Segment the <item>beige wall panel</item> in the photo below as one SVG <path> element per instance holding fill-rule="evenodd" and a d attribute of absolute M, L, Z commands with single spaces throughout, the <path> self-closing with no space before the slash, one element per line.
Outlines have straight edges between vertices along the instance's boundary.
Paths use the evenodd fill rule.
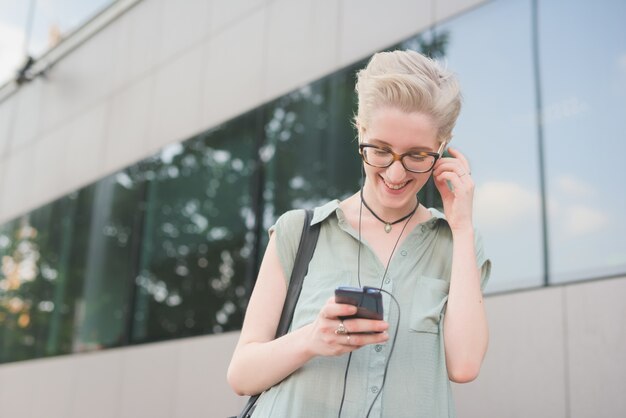
<path fill-rule="evenodd" d="M 567 298 L 566 310 L 567 316 L 570 399 L 571 418 L 608 418 L 623 416 L 626 406 L 626 278 L 621 278 L 567 286 L 565 291 Z"/>
<path fill-rule="evenodd" d="M 40 127 L 42 103 L 42 93 L 45 80 L 37 79 L 30 83 L 25 85 L 21 88 L 19 93 L 13 97 L 16 108 L 12 116 L 12 140 L 7 150 L 17 150 L 39 140 L 41 130 Z"/>
<path fill-rule="evenodd" d="M 42 132 L 44 135 L 73 119 L 79 114 L 99 101 L 104 100 L 115 89 L 113 73 L 116 61 L 120 59 L 115 49 L 118 32 L 105 29 L 97 34 L 53 66 L 43 84 Z"/>
<path fill-rule="evenodd" d="M 32 362 L 21 362 L 10 364 L 0 366 L 0 382 L 2 382 L 0 393 L 0 408 L 3 417 L 18 418 L 37 418 L 33 416 L 33 384 L 39 377 L 38 370 L 41 365 L 41 361 L 34 361 Z"/>
<path fill-rule="evenodd" d="M 148 130 L 153 108 L 154 84 L 154 76 L 147 76 L 121 90 L 111 98 L 108 110 L 108 115 L 102 156 L 104 173 L 110 173 L 116 171 L 139 160 L 148 154 Z"/>
<path fill-rule="evenodd" d="M 79 86 L 78 79 L 83 76 L 79 74 L 79 69 L 72 66 L 72 62 L 68 61 L 72 54 L 70 54 L 66 59 L 58 63 L 48 71 L 48 74 L 42 86 L 41 132 L 47 133 L 59 128 L 59 126 L 73 118 L 80 108 L 76 105 L 78 96 L 85 93 L 79 91 L 82 87 Z M 15 96 L 22 95 L 19 89 Z"/>
<path fill-rule="evenodd" d="M 169 418 L 173 416 L 175 391 L 179 382 L 178 375 L 180 344 L 175 341 L 171 342 L 142 347 L 133 347 L 123 350 L 122 363 L 121 404 L 119 418 L 125 418 L 149 417 L 154 418 Z"/>
<path fill-rule="evenodd" d="M 566 411 L 564 382 L 565 376 L 563 313 L 563 289 L 559 287 L 488 297 L 486 301 L 490 327 L 490 346 L 479 377 L 474 383 L 454 386 L 459 417 L 468 418 L 503 417 L 512 418 L 566 418 Z"/>
<path fill-rule="evenodd" d="M 339 65 L 344 66 L 363 58 L 378 50 L 384 49 L 413 35 L 427 28 L 435 22 L 448 18 L 485 2 L 485 0 L 462 0 L 442 1 L 420 0 L 392 0 L 383 2 L 374 0 L 347 0 L 342 2 L 339 44 Z"/>
<path fill-rule="evenodd" d="M 71 405 L 73 394 L 73 383 L 75 370 L 73 362 L 69 361 L 67 357 L 57 357 L 59 358 L 47 359 L 36 363 L 38 367 L 32 371 L 37 375 L 30 383 L 32 392 L 31 397 L 33 417 L 46 417 L 50 416 L 63 417 L 70 417 Z"/>
<path fill-rule="evenodd" d="M 55 199 L 69 192 L 64 177 L 66 168 L 64 164 L 67 153 L 67 141 L 71 134 L 71 123 L 67 123 L 41 138 L 34 148 L 34 157 L 30 164 L 29 169 L 33 171 L 34 181 L 27 187 L 32 188 L 36 200 L 35 205 L 38 207 Z M 31 207 L 27 210 L 35 209 Z"/>
<path fill-rule="evenodd" d="M 68 362 L 71 362 L 74 369 L 74 378 L 72 410 L 68 418 L 116 418 L 120 416 L 120 404 L 122 393 L 122 362 L 123 350 L 112 349 L 108 351 L 84 354 L 68 357 Z"/>
<path fill-rule="evenodd" d="M 66 143 L 66 151 L 63 166 L 63 180 L 60 185 L 64 187 L 66 193 L 80 188 L 92 183 L 100 177 L 103 171 L 104 153 L 104 138 L 109 126 L 108 119 L 109 107 L 108 102 L 103 102 L 87 110 L 70 123 L 70 128 Z"/>
<path fill-rule="evenodd" d="M 210 34 L 210 17 L 211 1 L 203 0 L 186 0 L 184 1 L 165 1 L 163 5 L 162 14 L 162 39 L 161 46 L 159 50 L 159 63 L 166 63 L 181 54 L 196 46 Z"/>
<path fill-rule="evenodd" d="M 0 103 L 0 168 L 2 165 L 3 158 L 10 148 L 12 140 L 12 129 L 15 117 L 15 108 L 16 102 L 12 100 L 7 100 Z"/>
<path fill-rule="evenodd" d="M 480 5 L 488 2 L 488 0 L 447 0 L 443 1 L 433 1 L 434 7 L 434 13 L 433 17 L 437 20 L 446 19 L 450 17 L 466 11 L 469 9 L 476 7 Z"/>
<path fill-rule="evenodd" d="M 208 60 L 204 72 L 205 82 L 201 120 L 201 126 L 208 128 L 238 115 L 260 103 L 262 98 L 262 87 L 264 78 L 265 52 L 264 42 L 265 20 L 265 9 L 259 9 L 225 29 L 211 39 L 208 46 Z"/>
<path fill-rule="evenodd" d="M 344 0 L 342 4 L 340 27 L 340 35 L 338 39 L 340 65 L 346 65 L 363 58 L 378 50 L 383 49 L 426 28 L 431 22 L 432 17 L 430 0 L 391 0 L 383 2 L 375 0 Z"/>
<path fill-rule="evenodd" d="M 147 76 L 156 69 L 160 58 L 160 52 L 163 41 L 162 21 L 163 5 L 163 0 L 143 0 L 109 27 L 103 30 L 113 32 L 115 37 L 115 51 L 113 75 L 114 85 L 118 87 L 123 88 L 130 84 L 134 83 L 139 79 Z"/>
<path fill-rule="evenodd" d="M 206 63 L 206 48 L 202 45 L 198 45 L 166 66 L 159 69 L 155 76 L 154 94 L 152 100 L 152 109 L 147 141 L 147 152 L 151 154 L 162 147 L 176 141 L 185 139 L 200 131 L 200 120 L 203 86 Z"/>
<path fill-rule="evenodd" d="M 3 159 L 3 163 L 4 167 L 3 176 L 4 174 L 2 195 L 0 198 L 0 205 L 2 217 L 1 221 L 7 221 L 31 209 L 42 202 L 39 196 L 35 196 L 35 183 L 37 179 L 37 169 L 35 162 L 37 147 L 30 145 L 12 153 Z"/>
<path fill-rule="evenodd" d="M 328 68 L 337 68 L 338 45 L 336 41 L 338 37 L 338 15 L 340 2 L 333 0 L 302 0 L 298 1 L 288 0 L 275 0 L 268 5 L 267 36 L 267 64 L 265 97 L 270 99 L 286 93 L 312 80 L 319 78 L 328 72 Z"/>
<path fill-rule="evenodd" d="M 14 116 L 14 111 L 15 101 L 6 101 L 0 104 L 0 223 L 6 219 L 3 209 L 4 206 L 2 202 L 5 197 L 4 185 L 6 181 L 6 175 L 9 158 L 8 156 L 11 139 L 11 121 Z"/>
<path fill-rule="evenodd" d="M 258 12 L 259 9 L 264 7 L 269 0 L 248 0 L 244 1 L 222 0 L 211 0 L 211 16 L 210 25 L 211 33 L 214 35 L 234 25 L 237 21 L 245 19 L 251 14 Z"/>
<path fill-rule="evenodd" d="M 181 341 L 180 354 L 180 363 L 178 379 L 178 384 L 176 388 L 176 408 L 173 417 L 178 418 L 204 418 L 209 416 L 224 417 L 235 415 L 243 407 L 242 399 L 236 396 L 226 381 L 226 374 L 228 365 L 239 335 L 237 331 L 209 337 L 198 337 Z"/>

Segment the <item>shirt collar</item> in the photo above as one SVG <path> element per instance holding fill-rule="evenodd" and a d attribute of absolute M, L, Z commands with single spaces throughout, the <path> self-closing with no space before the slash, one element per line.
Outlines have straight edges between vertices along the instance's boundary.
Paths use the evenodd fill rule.
<path fill-rule="evenodd" d="M 314 225 L 323 221 L 336 211 L 339 207 L 340 200 L 335 199 L 321 206 L 314 209 L 314 214 L 310 225 Z"/>
<path fill-rule="evenodd" d="M 435 208 L 429 207 L 431 208 L 427 208 L 432 215 L 432 218 L 428 221 L 433 221 L 442 220 L 447 222 L 444 213 Z"/>
<path fill-rule="evenodd" d="M 336 212 L 339 208 L 340 200 L 335 199 L 321 206 L 315 208 L 313 217 L 310 225 L 314 225 L 323 221 Z M 437 221 L 442 220 L 447 222 L 444 214 L 440 211 L 432 207 L 428 209 L 432 216 L 432 218 L 424 223 L 428 224 L 432 224 L 432 226 L 436 225 Z"/>

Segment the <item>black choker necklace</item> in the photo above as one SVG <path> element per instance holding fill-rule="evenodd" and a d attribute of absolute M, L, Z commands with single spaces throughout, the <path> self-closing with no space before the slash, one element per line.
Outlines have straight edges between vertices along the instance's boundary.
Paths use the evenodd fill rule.
<path fill-rule="evenodd" d="M 394 225 L 405 220 L 413 215 L 419 206 L 419 199 L 418 197 L 416 205 L 413 210 L 406 215 L 395 221 L 391 222 L 386 221 L 379 217 L 369 206 L 366 202 L 363 195 L 363 189 L 361 189 L 360 194 L 361 200 L 363 204 L 375 218 L 384 224 L 384 229 L 386 233 L 390 233 L 392 229 L 392 225 Z"/>

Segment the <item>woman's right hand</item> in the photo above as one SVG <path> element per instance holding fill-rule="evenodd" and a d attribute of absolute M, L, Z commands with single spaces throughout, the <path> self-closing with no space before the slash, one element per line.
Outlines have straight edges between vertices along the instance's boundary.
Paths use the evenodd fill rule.
<path fill-rule="evenodd" d="M 327 301 L 314 321 L 277 339 L 274 337 L 281 315 L 283 304 L 275 301 L 285 299 L 287 291 L 286 279 L 277 252 L 275 235 L 271 235 L 255 286 L 248 305 L 240 337 L 228 370 L 228 382 L 237 394 L 242 395 L 258 394 L 281 381 L 314 357 L 321 355 L 328 356 L 350 352 L 367 344 L 384 343 L 388 338 L 384 332 L 388 327 L 384 321 L 357 319 L 344 320 L 344 325 L 348 332 L 380 332 L 377 334 L 352 334 L 336 335 L 335 331 L 340 323 L 339 316 L 348 316 L 355 313 L 356 308 L 350 305 L 334 303 L 334 296 Z"/>
<path fill-rule="evenodd" d="M 382 320 L 377 320 L 358 318 L 347 319 L 342 321 L 340 317 L 350 316 L 356 313 L 357 308 L 353 305 L 336 303 L 333 295 L 321 309 L 315 321 L 307 326 L 309 337 L 308 345 L 312 355 L 317 356 L 336 356 L 351 352 L 366 345 L 385 343 L 389 337 L 387 331 L 388 323 Z M 346 331 L 343 335 L 336 333 L 342 322 Z"/>

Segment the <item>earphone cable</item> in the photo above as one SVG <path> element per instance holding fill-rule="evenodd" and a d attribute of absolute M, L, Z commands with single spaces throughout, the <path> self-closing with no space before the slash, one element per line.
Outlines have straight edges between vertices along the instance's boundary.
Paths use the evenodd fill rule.
<path fill-rule="evenodd" d="M 409 217 L 405 223 L 393 247 L 388 260 L 386 264 L 379 288 L 379 290 L 383 290 L 382 287 L 387 273 L 394 253 L 405 230 L 412 218 L 416 211 L 416 209 Z M 362 243 L 361 238 L 361 219 L 363 204 L 363 200 L 361 200 L 359 211 L 359 217 L 358 240 L 359 242 L 357 258 L 357 276 L 359 287 L 362 287 L 360 277 L 360 256 Z M 419 206 L 419 199 L 418 204 Z"/>
<path fill-rule="evenodd" d="M 344 374 L 343 388 L 342 392 L 342 396 L 339 410 L 338 414 L 338 418 L 342 417 L 341 416 L 342 410 L 344 404 L 345 398 L 348 373 L 352 355 L 352 352 L 350 352 Z"/>
<path fill-rule="evenodd" d="M 390 359 L 395 347 L 400 321 L 401 311 L 399 303 L 395 297 L 389 292 L 382 288 L 392 257 L 405 230 L 416 211 L 415 209 L 405 223 L 393 247 L 388 260 L 386 264 L 382 279 L 378 290 L 383 292 L 389 295 L 395 303 L 398 309 L 398 315 L 396 323 L 396 327 L 391 345 L 389 354 L 387 358 L 383 375 L 383 379 L 380 388 L 368 410 L 366 417 L 368 417 L 385 384 Z M 363 201 L 362 198 L 359 207 L 358 236 L 357 267 L 357 278 L 359 287 L 362 287 L 360 276 L 360 260 L 362 242 L 361 237 L 362 217 Z M 340 406 L 337 418 L 341 418 L 342 411 L 346 393 L 347 381 L 352 354 L 352 351 L 349 356 L 344 375 L 342 394 Z"/>
<path fill-rule="evenodd" d="M 392 343 L 390 348 L 388 357 L 387 357 L 381 385 L 374 399 L 369 408 L 367 413 L 366 418 L 368 418 L 372 410 L 375 403 L 382 391 L 386 381 L 386 378 L 391 358 L 394 350 L 399 328 L 401 312 L 399 303 L 395 297 L 389 292 L 383 289 L 381 291 L 388 294 L 392 299 L 395 303 L 398 309 L 398 315 Z"/>

